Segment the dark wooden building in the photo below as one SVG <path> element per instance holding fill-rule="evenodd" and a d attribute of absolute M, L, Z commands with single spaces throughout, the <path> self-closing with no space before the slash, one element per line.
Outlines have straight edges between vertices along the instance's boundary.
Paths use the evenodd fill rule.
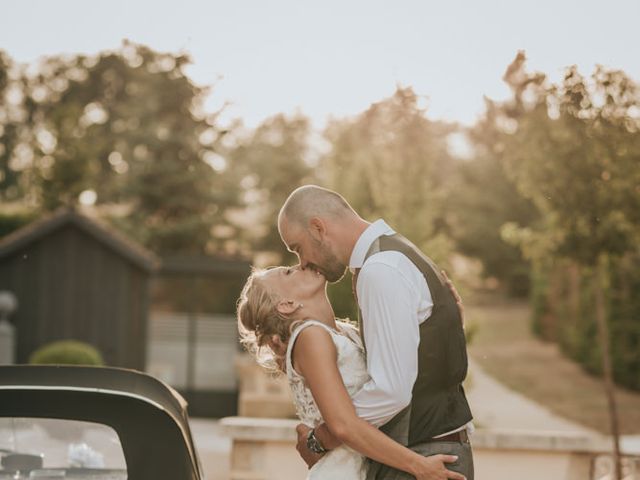
<path fill-rule="evenodd" d="M 223 417 L 237 414 L 238 389 L 235 360 L 240 349 L 235 313 L 237 300 L 251 270 L 251 263 L 246 259 L 239 257 L 207 256 L 164 257 L 152 283 L 147 364 L 148 372 L 170 384 L 182 393 L 189 403 L 191 415 L 207 417 Z"/>
<path fill-rule="evenodd" d="M 109 227 L 72 209 L 62 209 L 0 239 L 0 290 L 9 290 L 18 297 L 19 307 L 11 319 L 17 330 L 17 362 L 25 364 L 33 351 L 46 343 L 60 339 L 75 339 L 88 342 L 99 349 L 108 365 L 145 370 L 150 275 L 159 267 L 157 257 Z"/>

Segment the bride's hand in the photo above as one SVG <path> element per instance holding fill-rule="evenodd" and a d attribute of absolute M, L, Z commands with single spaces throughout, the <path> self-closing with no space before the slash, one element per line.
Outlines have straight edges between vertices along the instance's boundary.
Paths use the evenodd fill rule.
<path fill-rule="evenodd" d="M 297 424 L 296 430 L 298 437 L 296 448 L 299 454 L 305 462 L 309 468 L 310 468 L 321 459 L 323 455 L 314 453 L 307 448 L 307 438 L 308 434 L 311 429 L 307 426 L 303 424 Z"/>
<path fill-rule="evenodd" d="M 464 328 L 464 306 L 461 298 L 455 287 L 452 282 L 448 277 L 445 271 L 441 269 L 441 273 L 445 280 L 445 284 L 448 288 L 454 297 L 456 301 L 459 311 L 463 328 Z"/>
<path fill-rule="evenodd" d="M 458 458 L 457 456 L 451 455 L 438 454 L 427 457 L 423 457 L 423 461 L 421 461 L 417 469 L 413 473 L 417 480 L 445 480 L 449 479 L 460 480 L 465 480 L 464 475 L 447 469 L 445 464 L 455 462 Z"/>

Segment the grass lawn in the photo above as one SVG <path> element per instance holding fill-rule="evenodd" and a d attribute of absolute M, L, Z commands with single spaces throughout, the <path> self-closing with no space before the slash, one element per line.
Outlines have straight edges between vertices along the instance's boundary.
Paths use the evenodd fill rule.
<path fill-rule="evenodd" d="M 602 380 L 586 373 L 576 364 L 563 355 L 555 344 L 541 341 L 531 333 L 529 326 L 529 308 L 525 302 L 485 301 L 471 302 L 465 306 L 467 324 L 476 330 L 469 346 L 469 353 L 484 369 L 502 383 L 545 406 L 555 413 L 603 433 L 609 433 L 608 411 Z M 640 393 L 617 387 L 616 396 L 620 419 L 621 434 L 640 434 Z"/>

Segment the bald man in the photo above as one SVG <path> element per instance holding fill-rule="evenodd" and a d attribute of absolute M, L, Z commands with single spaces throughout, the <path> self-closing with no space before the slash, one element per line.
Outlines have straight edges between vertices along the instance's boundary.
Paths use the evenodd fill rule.
<path fill-rule="evenodd" d="M 359 327 L 366 354 L 367 369 L 371 379 L 352 399 L 356 413 L 398 442 L 425 456 L 444 454 L 458 456 L 458 461 L 446 465 L 450 470 L 464 474 L 467 479 L 473 479 L 473 458 L 468 433 L 473 428 L 471 412 L 462 385 L 468 366 L 459 297 L 438 267 L 413 244 L 397 233 L 382 220 L 370 223 L 362 219 L 339 193 L 313 185 L 306 185 L 292 192 L 279 212 L 278 226 L 281 237 L 287 248 L 298 256 L 301 267 L 317 270 L 330 282 L 337 282 L 343 277 L 348 266 L 352 273 L 354 292 L 359 309 Z M 315 428 L 310 438 L 305 427 L 299 426 L 298 451 L 309 465 L 320 457 L 309 450 L 321 451 L 323 442 L 330 446 L 335 442 L 325 425 Z M 385 480 L 414 478 L 407 474 L 368 459 L 367 479 Z M 307 438 L 314 441 L 307 445 Z"/>

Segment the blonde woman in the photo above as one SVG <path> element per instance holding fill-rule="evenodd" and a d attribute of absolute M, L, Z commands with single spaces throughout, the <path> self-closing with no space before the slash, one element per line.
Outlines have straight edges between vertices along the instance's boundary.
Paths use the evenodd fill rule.
<path fill-rule="evenodd" d="M 357 416 L 350 398 L 369 380 L 363 348 L 358 331 L 348 323 L 337 321 L 326 293 L 326 278 L 312 269 L 302 270 L 297 266 L 275 268 L 253 272 L 244 288 L 238 304 L 238 326 L 243 343 L 262 365 L 275 367 L 286 374 L 291 387 L 297 412 L 301 422 L 310 428 L 308 445 L 317 446 L 319 459 L 309 471 L 308 479 L 331 479 L 360 480 L 366 478 L 365 457 L 406 472 L 419 480 L 465 479 L 462 474 L 445 469 L 442 464 L 456 462 L 457 456 L 441 454 L 425 457 L 399 444 Z M 315 433 L 314 427 L 324 423 L 328 428 Z"/>

